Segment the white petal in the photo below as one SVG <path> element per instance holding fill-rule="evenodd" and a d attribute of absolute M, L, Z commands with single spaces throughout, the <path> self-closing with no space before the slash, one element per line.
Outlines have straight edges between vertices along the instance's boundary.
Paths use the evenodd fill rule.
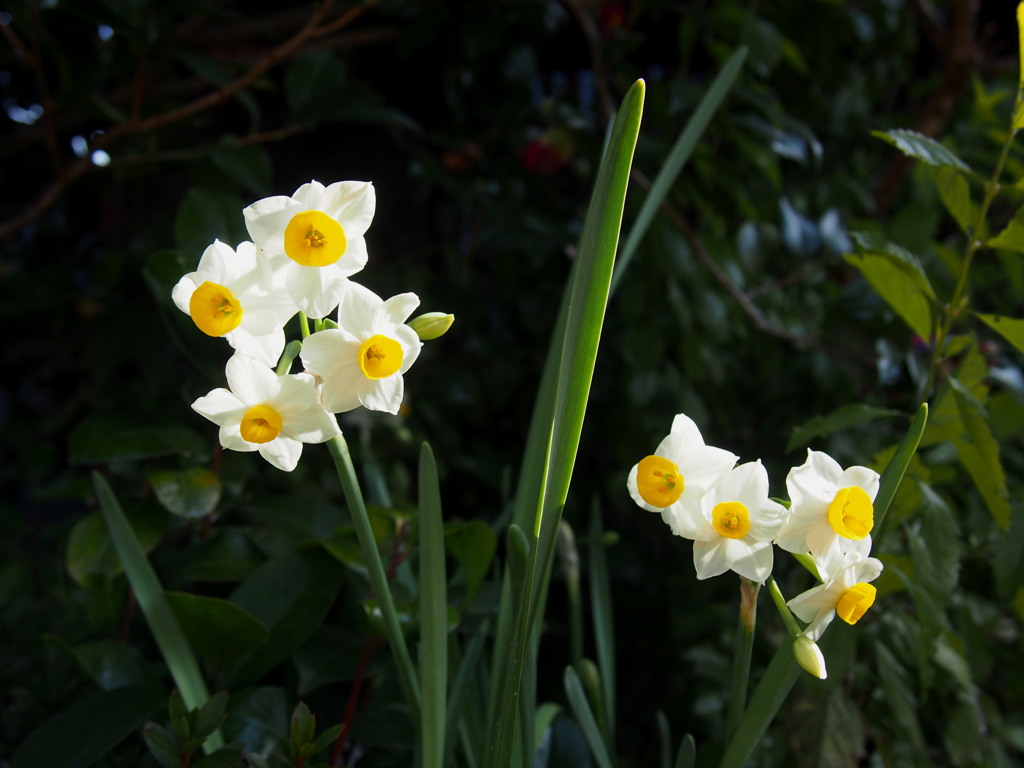
<path fill-rule="evenodd" d="M 771 573 L 773 565 L 773 548 L 770 542 L 758 542 L 748 543 L 744 540 L 727 540 L 726 545 L 731 561 L 732 570 L 750 580 L 763 584 Z"/>
<path fill-rule="evenodd" d="M 284 254 L 284 232 L 292 217 L 306 209 L 301 204 L 287 196 L 274 196 L 260 200 L 244 209 L 243 214 L 248 232 L 254 244 L 270 255 Z"/>
<path fill-rule="evenodd" d="M 413 364 L 418 358 L 422 349 L 422 343 L 415 331 L 403 324 L 392 329 L 389 335 L 396 339 L 400 342 L 403 349 L 403 359 L 402 364 L 398 373 L 403 374 L 410 369 Z"/>
<path fill-rule="evenodd" d="M 401 406 L 404 390 L 404 383 L 402 375 L 397 373 L 392 376 L 374 381 L 373 387 L 359 393 L 359 400 L 367 409 L 387 412 L 393 414 L 397 414 Z"/>
<path fill-rule="evenodd" d="M 230 425 L 222 425 L 219 431 L 219 439 L 222 446 L 227 449 L 244 452 L 249 452 L 254 451 L 258 448 L 258 444 L 246 441 L 241 436 L 238 423 Z"/>
<path fill-rule="evenodd" d="M 371 290 L 360 284 L 350 280 L 338 306 L 338 322 L 340 326 L 348 330 L 355 335 L 368 337 L 373 334 L 373 320 L 376 310 L 383 304 L 383 300 Z"/>
<path fill-rule="evenodd" d="M 285 346 L 285 335 L 282 328 L 277 328 L 266 334 L 258 336 L 249 333 L 241 327 L 229 333 L 225 337 L 233 349 L 255 359 L 264 365 L 272 367 L 276 366 Z"/>
<path fill-rule="evenodd" d="M 228 361 L 226 367 L 226 376 L 231 390 L 239 399 L 249 407 L 272 400 L 279 393 L 280 383 L 276 375 L 267 365 L 254 358 L 244 354 L 236 353 Z"/>
<path fill-rule="evenodd" d="M 297 464 L 302 451 L 302 443 L 298 440 L 282 435 L 271 441 L 260 445 L 258 449 L 261 455 L 270 463 L 279 469 L 289 472 L 293 470 Z"/>
<path fill-rule="evenodd" d="M 375 190 L 371 182 L 351 181 L 344 181 L 331 184 L 324 191 L 320 199 L 321 210 L 341 222 L 348 236 L 362 236 L 370 226 L 375 212 Z"/>
<path fill-rule="evenodd" d="M 693 547 L 693 556 L 697 579 L 702 580 L 719 575 L 729 570 L 730 564 L 726 555 L 726 548 L 722 543 L 722 539 L 708 541 L 695 541 Z"/>
<path fill-rule="evenodd" d="M 346 233 L 347 241 L 346 250 L 339 260 L 333 266 L 345 277 L 351 276 L 364 268 L 368 261 L 367 247 L 364 238 L 360 236 L 350 236 Z"/>
<path fill-rule="evenodd" d="M 208 394 L 197 399 L 192 404 L 192 409 L 209 420 L 220 425 L 233 422 L 237 426 L 248 406 L 241 402 L 235 394 L 225 388 L 217 388 Z"/>
<path fill-rule="evenodd" d="M 391 325 L 402 326 L 420 304 L 420 298 L 415 294 L 410 292 L 396 295 L 386 300 L 377 312 L 378 319 L 386 318 L 385 322 Z"/>
<path fill-rule="evenodd" d="M 297 202 L 302 205 L 303 210 L 319 210 L 334 216 L 325 206 L 324 196 L 325 188 L 323 184 L 316 180 L 313 180 L 298 187 L 291 197 Z"/>
<path fill-rule="evenodd" d="M 172 290 L 172 300 L 179 309 L 186 314 L 191 314 L 190 307 L 190 302 L 192 295 L 198 286 L 194 278 L 197 273 L 191 273 L 182 277 L 176 284 Z"/>
<path fill-rule="evenodd" d="M 340 298 L 347 292 L 345 275 L 333 265 L 322 267 L 308 267 L 293 263 L 285 274 L 286 289 L 293 302 L 310 318 L 322 318 L 327 316 L 337 305 Z"/>
<path fill-rule="evenodd" d="M 644 501 L 639 492 L 637 480 L 639 463 L 632 467 L 627 477 L 627 489 L 631 497 L 636 504 L 646 511 L 660 513 L 662 512 L 662 508 L 656 507 Z"/>

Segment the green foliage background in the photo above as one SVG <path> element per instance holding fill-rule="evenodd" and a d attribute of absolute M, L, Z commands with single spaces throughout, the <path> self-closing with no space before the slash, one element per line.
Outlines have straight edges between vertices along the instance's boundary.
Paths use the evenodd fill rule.
<path fill-rule="evenodd" d="M 687 543 L 633 505 L 624 489 L 627 469 L 656 446 L 678 411 L 695 418 L 708 442 L 767 464 L 777 496 L 808 444 L 848 464 L 883 466 L 916 407 L 929 372 L 928 315 L 886 295 L 891 242 L 908 249 L 939 305 L 953 293 L 978 182 L 965 205 L 953 175 L 908 158 L 871 133 L 909 127 L 937 138 L 985 179 L 998 160 L 1019 71 L 1012 13 L 993 4 L 888 2 L 418 2 L 399 0 L 329 6 L 95 2 L 13 4 L 4 15 L 0 78 L 7 115 L 2 146 L 0 310 L 4 315 L 0 527 L 0 756 L 17 768 L 40 765 L 156 766 L 140 734 L 146 721 L 173 725 L 167 673 L 131 595 L 96 506 L 89 470 L 108 475 L 201 660 L 212 691 L 230 691 L 224 734 L 254 750 L 287 747 L 289 714 L 301 698 L 325 727 L 342 721 L 356 679 L 367 679 L 349 734 L 367 766 L 409 765 L 412 734 L 386 650 L 376 646 L 364 571 L 327 452 L 310 445 L 294 474 L 279 473 L 252 456 L 220 452 L 214 431 L 188 404 L 221 383 L 227 348 L 200 335 L 170 301 L 170 288 L 216 237 L 233 245 L 246 237 L 240 209 L 261 196 L 289 193 L 306 180 L 372 179 L 379 199 L 362 281 L 382 296 L 414 289 L 427 309 L 455 313 L 456 323 L 407 376 L 407 408 L 399 418 L 358 412 L 342 419 L 414 640 L 415 470 L 420 441 L 430 441 L 440 467 L 455 637 L 465 646 L 497 608 L 496 564 L 541 368 L 588 201 L 610 111 L 636 78 L 647 80 L 647 100 L 626 211 L 627 225 L 711 79 L 738 45 L 749 48 L 746 66 L 638 250 L 610 304 L 566 519 L 575 531 L 587 582 L 588 510 L 597 502 L 606 532 L 618 656 L 617 765 L 658 764 L 660 708 L 675 735 L 694 734 L 700 765 L 714 765 L 724 719 L 738 590 L 731 577 L 695 582 Z M 983 321 L 966 320 L 943 364 L 973 399 L 936 389 L 931 430 L 879 538 L 886 569 L 876 606 L 856 631 L 835 631 L 827 683 L 801 680 L 755 759 L 758 766 L 998 766 L 1024 763 L 1024 660 L 1019 639 L 1024 608 L 1024 537 L 1019 526 L 1024 390 L 1019 349 Z M 1019 318 L 1024 304 L 1020 236 L 979 253 L 970 275 L 971 310 Z M 566 584 L 556 567 L 539 663 L 539 698 L 568 708 L 561 673 L 571 655 Z M 545 766 L 590 765 L 579 727 L 564 713 L 552 722 Z M 1021 203 L 1022 154 L 1012 147 L 986 238 L 1003 230 Z M 957 455 L 962 403 L 976 402 L 993 438 L 971 431 L 983 468 L 967 473 Z M 754 655 L 755 677 L 786 634 L 765 601 Z M 783 563 L 777 579 L 794 594 L 802 589 L 799 570 Z M 315 12 L 324 34 L 300 36 Z M 875 272 L 856 261 L 882 253 Z M 846 405 L 839 418 L 807 424 Z"/>

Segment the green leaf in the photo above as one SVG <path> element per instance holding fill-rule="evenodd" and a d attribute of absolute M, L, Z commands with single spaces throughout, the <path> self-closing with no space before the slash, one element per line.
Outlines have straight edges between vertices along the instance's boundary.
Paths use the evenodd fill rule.
<path fill-rule="evenodd" d="M 844 256 L 846 261 L 858 269 L 880 297 L 923 339 L 930 339 L 933 327 L 933 307 L 936 303 L 936 297 L 925 273 L 917 259 L 901 249 L 891 248 L 884 251 L 862 251 Z M 863 242 L 858 238 L 858 246 Z"/>
<path fill-rule="evenodd" d="M 874 501 L 874 525 L 880 528 L 918 447 L 928 422 L 929 407 L 925 402 L 919 408 L 908 430 L 892 458 L 880 476 L 879 488 Z"/>
<path fill-rule="evenodd" d="M 166 597 L 186 637 L 192 646 L 214 669 L 218 669 L 229 661 L 257 648 L 267 641 L 269 634 L 267 628 L 248 612 L 234 603 L 218 598 L 195 595 L 182 592 L 167 592 Z"/>
<path fill-rule="evenodd" d="M 731 55 L 704 94 L 672 148 L 659 166 L 658 172 L 625 239 L 615 267 L 610 290 L 614 292 L 659 209 L 671 190 L 715 114 L 721 106 L 738 76 L 747 57 L 747 48 L 741 46 Z"/>
<path fill-rule="evenodd" d="M 103 476 L 94 472 L 93 479 L 103 515 L 141 610 L 152 632 L 163 657 L 186 704 L 189 708 L 202 706 L 209 697 L 205 682 L 182 632 L 172 612 L 159 582 L 117 500 Z M 224 743 L 218 732 L 207 741 L 209 752 L 218 748 Z"/>
<path fill-rule="evenodd" d="M 990 314 L 976 313 L 976 316 L 1001 335 L 1008 341 L 1020 352 L 1024 353 L 1024 320 L 1020 319 Z"/>
<path fill-rule="evenodd" d="M 129 686 L 89 695 L 50 718 L 31 733 L 14 753 L 11 759 L 11 768 L 84 768 L 96 762 L 132 734 L 138 731 L 146 720 L 165 706 L 164 693 L 149 687 Z"/>
<path fill-rule="evenodd" d="M 801 446 L 805 446 L 814 438 L 831 434 L 835 432 L 844 431 L 861 424 L 882 418 L 887 418 L 903 415 L 900 411 L 875 407 L 860 403 L 844 405 L 828 415 L 814 417 L 794 428 L 785 449 L 787 453 Z"/>
<path fill-rule="evenodd" d="M 1010 251 L 1018 253 L 1024 253 L 1024 206 L 1021 207 L 1001 232 L 987 241 L 986 246 L 991 248 Z"/>
<path fill-rule="evenodd" d="M 600 679 L 603 710 L 600 714 L 605 731 L 609 751 L 614 754 L 614 744 L 616 701 L 616 660 L 613 607 L 611 595 L 610 577 L 605 552 L 606 544 L 599 505 L 595 502 L 590 513 L 588 553 L 590 564 L 590 601 L 593 618 L 593 627 L 598 667 L 601 671 Z"/>
<path fill-rule="evenodd" d="M 883 140 L 895 147 L 906 155 L 933 166 L 954 168 L 963 172 L 972 173 L 970 167 L 946 147 L 934 140 L 915 131 L 907 129 L 893 129 L 888 131 L 872 131 L 872 135 Z"/>
<path fill-rule="evenodd" d="M 525 497 L 516 501 L 536 510 L 531 531 L 537 545 L 531 548 L 525 586 L 509 638 L 499 637 L 499 642 L 508 642 L 508 655 L 501 667 L 495 707 L 490 707 L 498 719 L 487 739 L 490 752 L 486 763 L 494 768 L 507 768 L 511 763 L 524 658 L 535 612 L 542 598 L 540 585 L 545 582 L 554 550 L 558 525 L 567 495 L 582 429 L 599 344 L 631 168 L 643 109 L 645 85 L 641 79 L 627 92 L 613 125 L 606 153 L 599 170 L 580 241 L 579 252 L 573 270 L 564 335 L 552 337 L 552 350 L 561 349 L 553 411 L 537 408 L 534 418 L 552 416 L 550 423 L 531 424 L 531 437 L 537 435 L 538 441 L 528 444 L 526 463 L 540 467 L 537 485 L 523 489 Z M 547 399 L 551 393 L 542 391 L 539 400 Z M 542 381 L 552 382 L 546 372 Z"/>
<path fill-rule="evenodd" d="M 950 377 L 949 381 L 966 433 L 953 438 L 959 459 L 970 475 L 997 524 L 1005 530 L 1009 528 L 1011 512 L 1005 477 L 1000 457 L 999 445 L 993 436 L 983 407 L 970 391 L 954 377 Z"/>
<path fill-rule="evenodd" d="M 298 676 L 297 694 L 302 697 L 327 684 L 353 679 L 356 674 L 363 651 L 365 641 L 363 637 L 350 629 L 340 629 L 332 627 L 321 627 L 292 657 Z"/>
<path fill-rule="evenodd" d="M 174 224 L 174 230 L 177 247 L 187 260 L 197 264 L 204 251 L 216 239 L 233 245 L 246 239 L 248 235 L 240 212 L 246 207 L 246 203 L 233 193 L 207 187 L 194 187 L 188 193 L 178 209 Z"/>
<path fill-rule="evenodd" d="M 167 425 L 141 426 L 128 420 L 102 415 L 95 415 L 86 419 L 75 428 L 69 439 L 69 462 L 74 465 L 94 465 L 117 461 L 129 461 L 168 455 L 195 456 L 205 456 L 204 442 L 195 431 L 183 427 Z"/>
<path fill-rule="evenodd" d="M 906 671 L 891 652 L 884 646 L 879 644 L 875 646 L 877 661 L 878 680 L 885 700 L 894 722 L 896 731 L 900 737 L 909 741 L 917 754 L 916 764 L 922 765 L 930 764 L 926 742 L 916 714 L 919 710 L 914 694 L 908 684 Z"/>
<path fill-rule="evenodd" d="M 423 443 L 420 451 L 419 474 L 420 541 L 419 566 L 421 640 L 419 658 L 419 667 L 421 698 L 421 765 L 425 768 L 442 768 L 445 748 L 448 659 L 448 628 L 444 528 L 437 471 L 432 451 L 427 443 Z"/>
<path fill-rule="evenodd" d="M 228 665 L 228 676 L 232 687 L 250 684 L 281 663 L 289 659 L 318 628 L 333 604 L 341 587 L 345 571 L 335 560 L 317 548 L 285 553 L 273 558 L 257 569 L 230 596 L 231 602 L 243 608 L 270 630 L 270 636 L 265 643 L 248 655 Z"/>
<path fill-rule="evenodd" d="M 91 513 L 77 522 L 69 535 L 66 565 L 70 576 L 81 586 L 96 587 L 122 572 L 123 566 L 101 513 Z M 133 532 L 143 551 L 148 552 L 159 542 L 165 528 L 162 516 L 149 510 L 141 509 L 132 515 L 131 522 Z"/>
<path fill-rule="evenodd" d="M 335 96 L 338 96 L 347 77 L 344 64 L 336 54 L 327 50 L 318 50 L 296 57 L 289 66 L 284 81 L 285 96 L 294 120 L 299 122 L 318 119 L 334 107 Z"/>
<path fill-rule="evenodd" d="M 962 232 L 969 233 L 973 225 L 974 211 L 971 202 L 969 185 L 967 180 L 960 172 L 948 166 L 933 169 L 932 178 L 938 190 L 941 199 L 947 210 L 957 222 Z"/>
<path fill-rule="evenodd" d="M 466 583 L 465 594 L 462 602 L 464 607 L 471 605 L 479 589 L 489 572 L 497 546 L 497 538 L 492 528 L 481 520 L 470 520 L 444 524 L 445 549 L 462 565 Z"/>
<path fill-rule="evenodd" d="M 696 760 L 696 749 L 694 737 L 690 734 L 686 734 L 681 741 L 674 765 L 674 768 L 693 768 Z"/>
<path fill-rule="evenodd" d="M 144 727 L 142 733 L 145 742 L 150 752 L 163 768 L 179 768 L 182 761 L 177 740 L 166 730 L 161 726 L 152 722 L 147 722 Z"/>
<path fill-rule="evenodd" d="M 247 768 L 249 764 L 246 759 L 243 744 L 231 744 L 221 748 L 191 764 L 191 768 Z"/>
<path fill-rule="evenodd" d="M 189 469 L 163 471 L 152 474 L 149 479 L 158 500 L 170 513 L 188 519 L 200 519 L 213 512 L 219 502 L 222 488 L 218 477 L 207 469 L 199 467 L 193 467 Z"/>
<path fill-rule="evenodd" d="M 271 161 L 265 148 L 258 146 L 240 146 L 229 139 L 213 147 L 209 153 L 209 159 L 215 166 L 239 185 L 257 196 L 265 196 L 269 194 L 271 181 Z"/>
<path fill-rule="evenodd" d="M 590 707 L 584 688 L 576 672 L 571 666 L 567 666 L 564 675 L 564 687 L 578 724 L 582 730 L 592 753 L 597 762 L 599 768 L 611 768 L 612 764 L 609 757 L 598 726 Z"/>
<path fill-rule="evenodd" d="M 795 759 L 795 768 L 834 768 L 840 766 L 855 766 L 866 753 L 866 734 L 862 716 L 856 705 L 840 687 L 834 687 L 826 692 L 816 689 L 810 690 L 804 689 L 804 695 L 797 697 L 791 709 L 792 723 L 789 728 L 789 739 Z"/>
<path fill-rule="evenodd" d="M 57 640 L 58 644 L 70 653 L 101 690 L 110 690 L 133 685 L 162 690 L 162 685 L 157 675 L 147 661 L 134 647 L 110 640 L 101 640 L 72 648 L 61 640 Z"/>

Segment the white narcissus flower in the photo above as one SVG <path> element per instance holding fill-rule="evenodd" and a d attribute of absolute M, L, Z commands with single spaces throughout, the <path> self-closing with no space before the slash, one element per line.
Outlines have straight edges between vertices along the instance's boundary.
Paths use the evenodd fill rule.
<path fill-rule="evenodd" d="M 271 267 L 251 242 L 241 242 L 235 250 L 218 239 L 204 251 L 196 271 L 183 276 L 172 290 L 172 299 L 180 310 L 190 315 L 198 328 L 206 335 L 225 338 L 234 350 L 253 356 L 270 367 L 276 364 L 285 346 L 284 324 L 298 311 L 296 305 L 283 293 L 275 282 Z"/>
<path fill-rule="evenodd" d="M 801 619 L 810 624 L 803 633 L 815 642 L 836 615 L 851 625 L 856 623 L 874 602 L 877 590 L 869 582 L 874 581 L 881 573 L 883 565 L 878 559 L 865 556 L 859 552 L 843 552 L 834 551 L 826 561 L 815 561 L 824 583 L 805 592 L 788 601 L 787 605 Z"/>
<path fill-rule="evenodd" d="M 244 209 L 243 213 L 248 231 L 254 242 L 284 273 L 284 283 L 289 296 L 306 315 L 322 319 L 335 308 L 346 288 L 347 278 L 364 267 L 368 257 L 364 236 L 375 213 L 375 190 L 370 182 L 348 181 L 334 183 L 326 187 L 317 180 L 301 185 L 291 196 L 273 196 L 260 200 Z"/>
<path fill-rule="evenodd" d="M 786 514 L 785 507 L 768 498 L 769 478 L 760 460 L 737 466 L 721 477 L 700 499 L 701 519 L 694 536 L 694 562 L 698 579 L 706 579 L 731 570 L 748 579 L 763 584 L 773 570 L 773 541 Z"/>
<path fill-rule="evenodd" d="M 693 539 L 698 530 L 703 530 L 698 497 L 736 464 L 738 456 L 722 449 L 706 445 L 694 421 L 682 413 L 674 417 L 670 434 L 661 441 L 654 454 L 646 457 L 631 469 L 627 479 L 627 488 L 634 501 L 643 509 L 659 513 L 675 534 Z"/>
<path fill-rule="evenodd" d="M 787 488 L 791 502 L 790 514 L 776 541 L 779 547 L 793 553 L 808 553 L 820 560 L 829 560 L 837 549 L 842 552 L 858 552 L 866 557 L 870 549 L 870 534 L 874 519 L 873 503 L 879 487 L 879 473 L 865 467 L 855 466 L 844 469 L 826 453 L 809 450 L 804 464 L 791 470 L 787 477 Z"/>
<path fill-rule="evenodd" d="M 300 458 L 303 443 L 322 443 L 341 433 L 333 414 L 327 412 L 317 403 L 314 378 L 307 374 L 276 375 L 272 370 L 255 359 L 241 354 L 234 354 L 226 364 L 226 376 L 230 389 L 218 388 L 191 404 L 195 411 L 220 426 L 220 442 L 224 448 L 244 452 L 258 451 L 271 464 L 284 471 L 292 471 Z"/>
<path fill-rule="evenodd" d="M 361 405 L 369 409 L 397 414 L 404 395 L 403 375 L 418 358 L 422 344 L 417 334 L 404 323 L 419 304 L 419 298 L 413 293 L 400 294 L 385 301 L 365 287 L 352 282 L 344 294 L 338 309 L 338 328 L 321 331 L 311 335 L 302 343 L 301 358 L 307 371 L 317 376 L 321 386 L 321 401 L 327 410 L 338 413 L 354 409 Z"/>

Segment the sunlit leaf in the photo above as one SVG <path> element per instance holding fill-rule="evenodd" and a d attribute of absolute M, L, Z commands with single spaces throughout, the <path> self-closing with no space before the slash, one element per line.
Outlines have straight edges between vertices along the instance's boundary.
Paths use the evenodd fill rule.
<path fill-rule="evenodd" d="M 185 470 L 173 470 L 154 473 L 149 479 L 158 500 L 172 514 L 189 519 L 200 519 L 213 512 L 219 502 L 221 493 L 221 485 L 217 476 L 205 468 L 193 467 Z"/>
<path fill-rule="evenodd" d="M 1019 351 L 1024 353 L 1024 320 L 1020 319 L 990 314 L 976 313 L 976 316 L 1001 335 Z M 1024 236 L 1024 229 L 1021 234 Z"/>
<path fill-rule="evenodd" d="M 861 272 L 878 295 L 882 297 L 895 313 L 902 318 L 919 337 L 926 339 L 931 337 L 933 326 L 933 308 L 936 303 L 936 297 L 925 272 L 916 258 L 901 249 L 890 247 L 883 251 L 863 250 L 866 243 L 862 237 L 856 237 L 860 251 L 845 256 L 846 260 Z"/>
<path fill-rule="evenodd" d="M 888 131 L 872 131 L 872 135 L 885 141 L 898 149 L 905 154 L 933 166 L 944 166 L 954 168 L 964 172 L 971 172 L 970 167 L 950 150 L 936 141 L 915 131 L 907 129 L 893 129 Z"/>

